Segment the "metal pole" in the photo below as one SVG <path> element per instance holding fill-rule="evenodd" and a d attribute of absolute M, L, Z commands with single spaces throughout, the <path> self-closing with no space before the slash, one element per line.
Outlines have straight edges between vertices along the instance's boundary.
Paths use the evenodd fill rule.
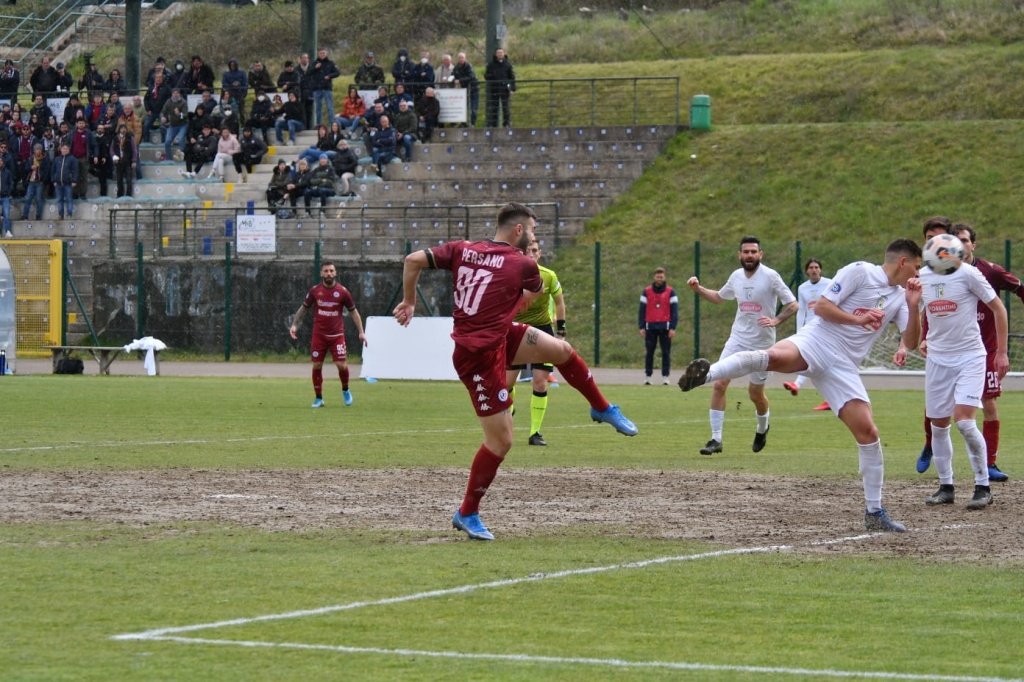
<path fill-rule="evenodd" d="M 226 240 L 225 245 L 225 361 L 230 361 L 231 355 L 232 308 L 231 259 L 231 242 Z"/>
<path fill-rule="evenodd" d="M 693 295 L 694 300 L 693 347 L 693 358 L 697 358 L 701 357 L 700 350 L 700 296 L 695 292 Z M 700 253 L 700 241 L 694 242 L 694 272 L 696 277 L 700 279 L 700 264 L 701 260 Z"/>
<path fill-rule="evenodd" d="M 601 282 L 600 278 L 601 258 L 601 243 L 596 241 L 595 246 L 594 258 L 595 262 L 594 275 L 594 356 L 593 363 L 597 367 L 600 363 L 600 304 Z"/>
<path fill-rule="evenodd" d="M 142 0 L 126 0 L 125 29 L 125 78 L 128 89 L 132 91 L 140 90 L 141 72 L 141 30 Z"/>
<path fill-rule="evenodd" d="M 136 245 L 137 271 L 136 322 L 136 339 L 143 339 L 144 318 L 144 273 L 143 244 L 140 240 Z"/>
<path fill-rule="evenodd" d="M 68 261 L 68 252 L 67 243 L 62 240 L 62 284 L 60 289 L 61 297 L 61 313 L 60 334 L 59 345 L 67 345 L 67 300 L 66 289 L 69 278 Z"/>
<path fill-rule="evenodd" d="M 505 28 L 503 21 L 503 0 L 487 0 L 486 5 L 485 34 L 485 56 L 484 65 L 477 72 L 482 81 L 487 64 L 493 59 L 495 51 L 504 44 Z M 485 87 L 485 122 L 487 112 L 498 110 L 498 102 L 492 102 L 491 88 L 484 83 L 480 83 Z"/>
<path fill-rule="evenodd" d="M 318 16 L 316 8 L 316 0 L 302 0 L 301 13 L 301 33 L 300 40 L 302 52 L 310 54 L 311 58 L 311 64 L 316 57 L 318 34 Z"/>
<path fill-rule="evenodd" d="M 1005 269 L 1011 273 L 1011 240 L 1005 240 L 1004 245 L 1004 257 Z M 1011 296 L 1009 291 L 1003 291 L 1004 301 L 1004 307 L 1006 308 L 1007 320 L 1007 327 L 1010 328 L 1011 316 Z"/>

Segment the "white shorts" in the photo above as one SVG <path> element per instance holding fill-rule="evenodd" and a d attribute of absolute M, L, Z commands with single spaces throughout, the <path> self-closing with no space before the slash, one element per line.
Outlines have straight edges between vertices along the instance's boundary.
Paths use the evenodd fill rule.
<path fill-rule="evenodd" d="M 939 359 L 930 354 L 927 359 L 925 372 L 926 416 L 931 419 L 939 419 L 953 416 L 955 404 L 978 408 L 982 407 L 982 395 L 985 387 L 986 367 L 986 355 L 946 357 Z"/>
<path fill-rule="evenodd" d="M 815 388 L 828 403 L 832 412 L 837 416 L 844 405 L 852 400 L 860 400 L 870 405 L 870 400 L 859 373 L 858 367 L 848 358 L 838 355 L 830 348 L 823 345 L 810 334 L 798 332 L 797 334 L 786 339 L 797 347 L 808 366 L 808 370 L 801 372 L 812 380 Z"/>
<path fill-rule="evenodd" d="M 766 350 L 766 348 L 756 348 L 746 344 L 736 341 L 731 335 L 722 351 L 719 361 L 737 353 L 747 351 Z M 747 375 L 748 383 L 756 385 L 764 385 L 772 374 L 769 372 L 755 372 Z"/>

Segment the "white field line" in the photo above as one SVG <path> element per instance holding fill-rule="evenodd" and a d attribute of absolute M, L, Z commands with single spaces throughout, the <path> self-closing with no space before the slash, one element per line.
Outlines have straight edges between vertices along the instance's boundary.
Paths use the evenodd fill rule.
<path fill-rule="evenodd" d="M 168 636 L 149 638 L 158 641 L 172 641 L 181 643 L 262 648 L 276 648 L 323 651 L 346 653 L 472 660 L 486 660 L 519 663 L 569 665 L 588 665 L 615 668 L 642 669 L 658 669 L 725 672 L 798 676 L 949 682 L 1024 682 L 1016 678 L 987 677 L 900 673 L 876 671 L 855 671 L 758 666 L 748 666 L 662 661 L 630 661 L 619 659 L 608 659 L 507 654 L 473 653 L 324 645 L 280 642 L 276 643 L 253 641 L 225 640 Z"/>
<path fill-rule="evenodd" d="M 375 431 L 352 431 L 311 434 L 239 437 L 231 438 L 207 439 L 128 440 L 91 442 L 79 441 L 60 444 L 4 448 L 0 448 L 0 454 L 10 454 L 61 451 L 78 449 L 117 448 L 128 447 L 137 448 L 168 447 L 221 444 L 232 443 L 237 444 L 282 441 L 329 440 L 334 441 L 339 438 L 355 438 L 371 436 L 388 436 L 469 433 L 479 433 L 479 428 L 475 421 L 466 421 L 471 426 L 436 429 L 418 429 Z M 692 419 L 683 419 L 652 422 L 643 422 L 644 426 L 671 426 L 683 424 L 704 424 L 708 421 L 706 415 Z M 585 428 L 606 428 L 599 424 L 589 422 L 584 424 L 566 425 L 545 427 L 552 431 L 570 430 Z M 813 419 L 821 419 L 820 415 L 789 415 L 780 417 L 773 417 L 773 421 Z"/>

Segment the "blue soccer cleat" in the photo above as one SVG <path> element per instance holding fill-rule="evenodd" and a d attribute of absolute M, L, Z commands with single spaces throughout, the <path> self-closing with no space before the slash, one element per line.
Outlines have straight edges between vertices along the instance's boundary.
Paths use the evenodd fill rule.
<path fill-rule="evenodd" d="M 923 473 L 927 471 L 932 460 L 933 454 L 931 445 L 925 445 L 922 449 L 916 464 L 916 469 L 918 473 Z"/>
<path fill-rule="evenodd" d="M 464 516 L 457 510 L 454 515 L 452 521 L 453 528 L 466 532 L 471 539 L 491 541 L 494 540 L 493 534 L 485 527 L 477 513 Z"/>
<path fill-rule="evenodd" d="M 988 465 L 989 480 L 995 482 L 1004 482 L 1008 480 L 1008 475 L 1000 470 L 996 464 Z"/>
<path fill-rule="evenodd" d="M 593 408 L 590 411 L 590 415 L 593 421 L 601 423 L 607 423 L 614 427 L 619 433 L 628 436 L 633 436 L 637 435 L 638 431 L 637 427 L 623 415 L 617 405 L 611 405 L 605 410 L 600 412 Z"/>
<path fill-rule="evenodd" d="M 351 406 L 353 402 L 353 398 L 350 390 L 343 390 L 343 394 L 344 402 L 345 406 Z"/>
<path fill-rule="evenodd" d="M 313 408 L 320 408 L 324 406 L 324 402 L 322 398 L 318 397 L 313 401 L 313 402 L 311 406 Z"/>

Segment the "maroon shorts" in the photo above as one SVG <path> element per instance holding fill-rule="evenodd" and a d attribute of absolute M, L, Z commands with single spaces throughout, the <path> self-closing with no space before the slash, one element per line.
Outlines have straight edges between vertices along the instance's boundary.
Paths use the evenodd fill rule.
<path fill-rule="evenodd" d="M 986 358 L 986 368 L 985 383 L 982 398 L 997 398 L 1001 396 L 1001 383 L 998 374 L 994 369 L 994 354 L 988 354 Z"/>
<path fill-rule="evenodd" d="M 311 341 L 311 358 L 313 362 L 320 362 L 325 360 L 329 353 L 332 357 L 334 362 L 346 361 L 347 352 L 344 334 L 337 337 L 327 337 L 316 334 L 314 334 Z"/>
<path fill-rule="evenodd" d="M 529 325 L 512 322 L 507 331 L 504 345 L 493 349 L 477 351 L 470 350 L 456 344 L 453 356 L 454 369 L 469 392 L 477 415 L 483 417 L 499 413 L 512 405 L 506 382 L 506 370 L 528 329 Z"/>

